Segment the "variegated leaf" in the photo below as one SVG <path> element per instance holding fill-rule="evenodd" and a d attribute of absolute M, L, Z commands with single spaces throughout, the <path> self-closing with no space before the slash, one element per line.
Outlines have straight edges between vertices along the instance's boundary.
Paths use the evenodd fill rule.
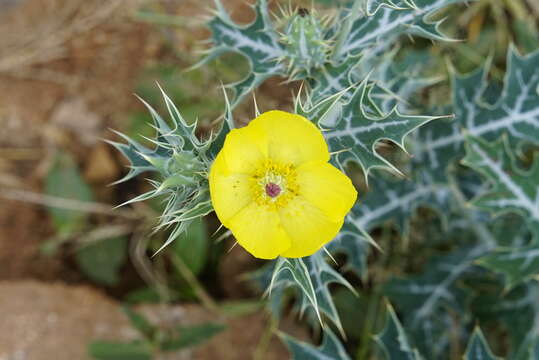
<path fill-rule="evenodd" d="M 280 333 L 280 336 L 287 346 L 291 354 L 291 359 L 296 360 L 350 360 L 350 359 L 343 346 L 335 334 L 327 327 L 324 331 L 324 335 L 322 343 L 319 347 L 316 347 L 311 344 L 298 340 L 284 333 Z"/>
<path fill-rule="evenodd" d="M 452 193 L 450 187 L 445 185 L 427 184 L 419 180 L 415 182 L 409 180 L 393 181 L 380 176 L 372 179 L 369 186 L 369 192 L 361 198 L 346 218 L 342 229 L 335 239 L 327 245 L 327 249 L 333 254 L 342 253 L 347 256 L 347 266 L 344 268 L 354 272 L 361 277 L 366 276 L 366 261 L 369 251 L 369 245 L 374 243 L 369 234 L 373 229 L 389 221 L 393 221 L 397 226 L 403 237 L 407 237 L 409 230 L 409 221 L 419 206 L 425 206 L 436 210 L 441 214 L 451 208 Z"/>
<path fill-rule="evenodd" d="M 346 218 L 343 226 L 338 234 L 330 243 L 326 245 L 326 249 L 332 254 L 342 254 L 346 255 L 346 264 L 343 266 L 343 270 L 354 272 L 357 276 L 365 278 L 367 271 L 367 257 L 369 253 L 370 243 L 372 241 L 367 233 L 356 225 L 354 216 L 350 213 Z"/>
<path fill-rule="evenodd" d="M 454 320 L 451 314 L 445 309 L 451 309 L 455 312 L 466 316 L 466 305 L 470 295 L 468 291 L 457 284 L 457 280 L 470 270 L 475 260 L 489 250 L 485 244 L 480 244 L 475 247 L 462 249 L 441 257 L 432 258 L 419 276 L 392 280 L 385 285 L 385 292 L 392 301 L 404 313 L 404 323 L 407 329 L 413 334 L 419 349 L 427 358 L 443 358 L 442 354 L 446 352 L 449 345 L 449 339 L 446 335 L 446 330 Z"/>
<path fill-rule="evenodd" d="M 413 116 L 403 115 L 396 109 L 380 116 L 374 116 L 374 114 L 383 114 L 372 102 L 369 95 L 370 87 L 367 80 L 364 80 L 355 90 L 351 96 L 346 102 L 334 105 L 340 107 L 340 115 L 336 119 L 335 125 L 327 128 L 324 134 L 330 149 L 335 154 L 332 160 L 343 169 L 347 162 L 352 161 L 360 165 L 367 179 L 371 170 L 375 168 L 391 169 L 398 173 L 401 173 L 391 163 L 378 154 L 376 147 L 381 140 L 390 140 L 404 149 L 404 139 L 412 131 L 438 117 L 424 116 Z M 371 108 L 370 112 L 365 111 L 367 107 Z"/>
<path fill-rule="evenodd" d="M 356 0 L 345 15 L 353 21 L 350 27 L 350 32 L 344 41 L 337 46 L 334 58 L 343 59 L 347 57 L 360 55 L 366 49 L 377 44 L 382 40 L 386 42 L 390 39 L 395 39 L 399 36 L 405 34 L 416 35 L 432 39 L 443 40 L 449 40 L 439 29 L 440 21 L 436 22 L 429 21 L 429 16 L 434 12 L 454 3 L 464 2 L 461 0 L 418 0 L 410 1 L 406 0 L 384 1 L 382 5 L 393 4 L 393 6 L 381 6 L 380 1 L 368 5 L 370 14 L 363 16 L 357 14 L 357 3 L 362 3 L 362 0 Z M 347 22 L 342 20 L 337 23 L 339 29 L 334 32 L 338 34 L 346 28 Z"/>
<path fill-rule="evenodd" d="M 531 231 L 535 237 L 535 242 L 539 241 L 539 161 L 535 160 L 531 168 L 527 172 L 516 166 L 514 157 L 506 137 L 490 143 L 480 138 L 467 136 L 466 155 L 462 163 L 481 173 L 493 185 L 488 191 L 473 200 L 472 204 L 480 208 L 499 214 L 514 212 L 519 214 L 525 218 Z"/>
<path fill-rule="evenodd" d="M 279 257 L 276 261 L 271 281 L 268 290 L 271 297 L 271 292 L 274 288 L 278 288 L 282 286 L 290 286 L 290 285 L 299 287 L 301 299 L 306 298 L 302 301 L 302 305 L 308 303 L 314 311 L 321 324 L 322 320 L 318 305 L 318 298 L 316 295 L 316 289 L 311 278 L 310 272 L 302 258 L 289 258 Z"/>
<path fill-rule="evenodd" d="M 308 257 L 296 259 L 279 258 L 273 272 L 272 280 L 270 286 L 270 291 L 284 287 L 289 287 L 291 286 L 299 288 L 300 309 L 303 314 L 307 310 L 313 310 L 320 322 L 322 320 L 321 314 L 326 316 L 343 332 L 342 326 L 328 286 L 333 283 L 337 283 L 345 286 L 355 293 L 353 288 L 348 281 L 327 264 L 324 254 L 322 250 Z"/>
<path fill-rule="evenodd" d="M 441 213 L 451 208 L 451 189 L 447 186 L 426 183 L 420 179 L 413 181 L 407 180 L 395 181 L 387 180 L 382 177 L 378 177 L 372 180 L 369 187 L 370 191 L 353 207 L 351 216 L 354 224 L 359 228 L 369 231 L 389 220 L 394 220 L 405 237 L 409 231 L 408 222 L 416 210 L 418 206 L 424 205 L 437 210 Z"/>
<path fill-rule="evenodd" d="M 539 303 L 537 300 L 539 297 L 539 283 L 535 282 L 529 282 L 510 291 L 495 296 L 483 294 L 475 301 L 477 309 L 483 319 L 493 319 L 496 326 L 503 325 L 508 335 L 510 348 L 508 359 L 523 360 L 536 359 L 539 342 Z"/>
<path fill-rule="evenodd" d="M 527 142 L 535 145 L 539 144 L 539 94 L 537 90 L 539 85 L 539 51 L 523 56 L 519 55 L 515 48 L 511 46 L 507 58 L 507 71 L 503 90 L 495 101 L 487 100 L 489 62 L 477 70 L 467 75 L 453 74 L 453 96 L 454 110 L 456 117 L 455 121 L 438 121 L 421 128 L 418 133 L 419 140 L 415 153 L 414 164 L 420 167 L 428 166 L 429 171 L 435 180 L 445 182 L 447 166 L 464 154 L 464 141 L 463 128 L 468 134 L 491 141 L 499 138 L 502 134 L 506 134 L 512 146 L 516 147 L 522 142 Z"/>
<path fill-rule="evenodd" d="M 326 260 L 324 250 L 321 250 L 316 253 L 304 259 L 315 289 L 315 294 L 317 299 L 317 303 L 319 311 L 329 318 L 337 327 L 342 334 L 344 334 L 344 330 L 343 328 L 329 288 L 330 284 L 339 284 L 344 286 L 357 295 L 357 294 L 351 284 L 341 275 L 328 264 Z M 310 304 L 306 302 L 306 298 L 302 297 L 302 311 L 308 308 Z"/>
<path fill-rule="evenodd" d="M 495 360 L 500 359 L 493 354 L 480 328 L 476 327 L 470 340 L 467 347 L 466 352 L 464 356 L 464 360 Z"/>
<path fill-rule="evenodd" d="M 386 7 L 394 9 L 399 9 L 403 10 L 408 9 L 408 10 L 413 8 L 413 4 L 409 3 L 396 1 L 386 0 L 370 0 L 365 2 L 366 13 L 371 16 L 377 12 L 381 7 Z"/>
<path fill-rule="evenodd" d="M 414 349 L 410 343 L 408 337 L 401 324 L 391 305 L 388 302 L 387 307 L 386 323 L 383 331 L 375 336 L 375 339 L 381 350 L 386 360 L 418 360 L 422 359 L 417 349 Z"/>
<path fill-rule="evenodd" d="M 531 246 L 518 248 L 501 248 L 479 259 L 477 263 L 495 272 L 503 273 L 506 277 L 506 287 L 511 288 L 539 274 L 539 246 L 535 245 Z"/>
<path fill-rule="evenodd" d="M 369 61 L 362 61 L 360 64 L 362 71 L 357 75 L 364 74 L 368 74 L 368 71 L 374 70 L 370 76 L 378 85 L 371 93 L 371 97 L 384 114 L 390 111 L 397 106 L 401 111 L 408 111 L 418 105 L 417 94 L 420 90 L 433 85 L 441 81 L 442 77 L 425 76 L 425 70 L 431 61 L 432 56 L 425 52 L 410 52 L 401 60 L 396 59 L 397 52 L 398 48 L 389 53 L 386 53 Z"/>
<path fill-rule="evenodd" d="M 234 89 L 235 94 L 231 104 L 233 108 L 249 93 L 259 86 L 262 82 L 272 76 L 285 74 L 287 68 L 277 60 L 283 55 L 283 47 L 279 42 L 277 33 L 270 19 L 266 0 L 258 0 L 254 6 L 255 18 L 252 23 L 245 25 L 236 24 L 230 17 L 220 0 L 215 0 L 216 6 L 215 15 L 208 24 L 212 32 L 212 46 L 203 60 L 198 66 L 218 57 L 227 52 L 238 52 L 247 58 L 251 68 L 247 76 L 242 81 L 228 85 Z"/>

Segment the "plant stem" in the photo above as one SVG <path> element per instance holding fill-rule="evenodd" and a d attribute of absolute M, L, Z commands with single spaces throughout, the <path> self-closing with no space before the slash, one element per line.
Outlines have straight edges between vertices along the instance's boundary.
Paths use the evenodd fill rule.
<path fill-rule="evenodd" d="M 269 347 L 271 339 L 273 335 L 278 328 L 278 319 L 274 316 L 270 314 L 270 318 L 267 326 L 259 341 L 253 355 L 253 360 L 262 360 L 266 358 L 266 353 Z"/>
<path fill-rule="evenodd" d="M 367 315 L 361 336 L 357 352 L 356 359 L 359 360 L 364 360 L 368 359 L 370 347 L 371 339 L 376 322 L 379 309 L 380 299 L 381 301 L 381 294 L 376 288 L 369 298 L 369 301 L 367 307 Z"/>
<path fill-rule="evenodd" d="M 218 305 L 206 291 L 193 273 L 181 258 L 176 254 L 171 254 L 171 260 L 173 264 L 193 289 L 195 293 L 204 306 L 209 310 L 219 315 L 221 312 Z"/>

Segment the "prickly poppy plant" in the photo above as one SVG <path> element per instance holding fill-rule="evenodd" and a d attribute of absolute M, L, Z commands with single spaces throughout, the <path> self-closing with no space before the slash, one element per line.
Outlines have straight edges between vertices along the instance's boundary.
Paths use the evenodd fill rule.
<path fill-rule="evenodd" d="M 440 43 L 453 41 L 442 32 L 436 13 L 449 7 L 466 8 L 461 0 L 350 1 L 325 18 L 318 11 L 292 8 L 272 18 L 266 1 L 260 0 L 253 6 L 255 17 L 249 25 L 232 22 L 224 5 L 217 0 L 210 23 L 211 44 L 199 67 L 229 51 L 246 57 L 251 68 L 241 81 L 227 86 L 231 91 L 231 102 L 227 99 L 223 122 L 208 137 L 195 136 L 196 123 L 188 123 L 163 92 L 170 118 L 166 121 L 148 105 L 157 134 L 151 149 L 125 136 L 126 143 L 112 143 L 132 162 L 126 180 L 149 170 L 158 173 L 152 190 L 131 201 L 141 201 L 163 195 L 168 201 L 161 219 L 161 228 L 173 227 L 163 248 L 176 239 L 194 219 L 214 213 L 240 245 L 256 258 L 273 259 L 249 277 L 268 292 L 269 309 L 276 320 L 292 307 L 312 328 L 321 330 L 321 344 L 317 346 L 280 333 L 294 359 L 490 359 L 503 358 L 521 360 L 539 358 L 539 162 L 535 156 L 539 141 L 539 50 L 525 52 L 516 45 L 508 47 L 504 81 L 489 77 L 491 62 L 487 58 L 474 72 L 462 74 L 429 51 L 402 52 L 397 45 L 404 38 L 424 38 Z M 265 80 L 276 76 L 303 83 L 303 91 L 295 97 L 293 108 L 259 114 L 245 127 L 236 129 L 232 111 Z M 356 191 L 346 173 L 366 184 Z M 429 102 L 432 88 L 444 92 L 442 97 Z"/>

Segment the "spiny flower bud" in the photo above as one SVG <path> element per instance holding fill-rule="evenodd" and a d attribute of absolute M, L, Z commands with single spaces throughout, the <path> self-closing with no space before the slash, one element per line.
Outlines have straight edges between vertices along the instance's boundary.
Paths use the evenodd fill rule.
<path fill-rule="evenodd" d="M 311 69 L 321 67 L 325 62 L 329 46 L 323 37 L 323 29 L 319 20 L 305 9 L 299 9 L 295 14 L 291 16 L 285 28 L 281 41 L 284 45 L 286 49 L 286 56 L 283 60 L 288 61 L 289 70 L 293 78 L 301 73 L 310 73 Z"/>

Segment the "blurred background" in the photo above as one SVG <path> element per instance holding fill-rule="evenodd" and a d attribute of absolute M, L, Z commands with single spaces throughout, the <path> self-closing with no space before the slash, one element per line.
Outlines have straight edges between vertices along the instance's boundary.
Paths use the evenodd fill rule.
<path fill-rule="evenodd" d="M 221 240 L 212 235 L 219 225 L 214 216 L 193 225 L 185 236 L 157 256 L 152 257 L 167 235 L 152 232 L 163 205 L 158 201 L 139 203 L 118 209 L 113 207 L 146 191 L 149 185 L 143 176 L 118 185 L 110 186 L 126 172 L 126 162 L 104 139 L 120 141 L 111 128 L 143 142 L 153 134 L 148 114 L 133 94 L 137 94 L 158 109 L 164 109 L 156 83 L 160 83 L 189 121 L 199 120 L 201 133 L 209 130 L 224 108 L 220 84 L 242 79 L 248 65 L 241 57 L 230 55 L 194 70 L 185 71 L 200 59 L 201 41 L 210 36 L 203 22 L 214 2 L 207 0 L 0 0 L 0 319 L 0 360 L 31 359 L 89 359 L 112 348 L 130 354 L 124 359 L 286 359 L 289 354 L 273 332 L 277 327 L 302 339 L 317 342 L 317 334 L 302 324 L 293 313 L 277 324 L 263 309 L 262 292 L 245 276 L 263 265 L 228 239 Z M 435 45 L 426 40 L 403 40 L 403 48 L 426 48 L 440 60 L 435 72 L 447 76 L 448 60 L 460 71 L 470 71 L 493 55 L 492 78 L 503 79 L 506 49 L 512 41 L 528 52 L 538 47 L 539 2 L 535 0 L 479 0 L 467 6 L 451 7 L 444 11 L 446 33 L 465 41 Z M 291 110 L 292 96 L 299 84 L 283 84 L 281 79 L 271 79 L 256 92 L 257 101 L 262 110 L 277 109 Z M 361 331 L 353 328 L 365 315 L 349 310 L 361 307 L 361 300 L 337 293 L 338 303 L 351 317 L 343 319 L 352 344 L 361 342 Z M 222 0 L 237 22 L 249 22 L 254 15 L 244 0 Z M 254 115 L 254 106 L 249 100 L 235 110 L 236 119 L 245 124 Z M 446 99 L 449 89 L 447 80 L 431 91 Z M 318 0 L 313 3 L 322 10 L 336 2 Z M 177 334 L 185 330 L 198 336 L 186 340 Z M 292 1 L 293 5 L 311 7 L 311 1 Z M 151 338 L 155 346 L 149 349 L 141 338 Z M 278 1 L 269 1 L 275 10 Z"/>

